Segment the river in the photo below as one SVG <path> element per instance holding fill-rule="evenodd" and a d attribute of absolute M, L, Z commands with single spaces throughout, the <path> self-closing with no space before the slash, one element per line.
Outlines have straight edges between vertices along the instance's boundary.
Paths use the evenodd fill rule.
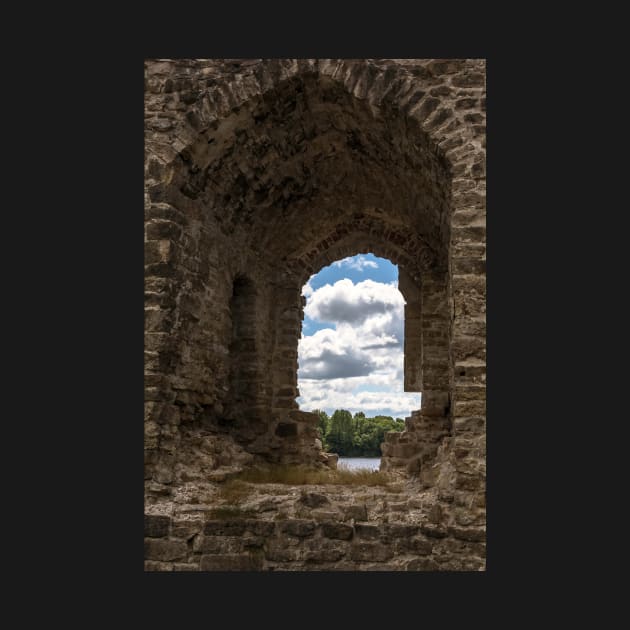
<path fill-rule="evenodd" d="M 338 466 L 350 469 L 360 469 L 379 470 L 381 458 L 379 457 L 342 457 L 340 456 L 338 460 Z"/>

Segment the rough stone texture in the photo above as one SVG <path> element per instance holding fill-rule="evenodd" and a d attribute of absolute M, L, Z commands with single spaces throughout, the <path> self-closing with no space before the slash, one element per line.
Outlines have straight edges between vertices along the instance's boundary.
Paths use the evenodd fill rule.
<path fill-rule="evenodd" d="M 171 540 L 157 539 L 145 539 L 145 558 L 152 560 L 168 561 L 184 559 L 188 550 L 186 543 Z"/>
<path fill-rule="evenodd" d="M 280 527 L 280 531 L 283 533 L 298 537 L 304 537 L 311 536 L 314 532 L 316 524 L 314 522 L 301 520 L 293 520 L 283 523 Z"/>
<path fill-rule="evenodd" d="M 358 561 L 382 562 L 391 559 L 394 555 L 392 550 L 387 546 L 381 545 L 377 543 L 363 542 L 357 542 L 352 545 L 350 552 L 351 559 Z"/>
<path fill-rule="evenodd" d="M 330 504 L 330 500 L 325 495 L 312 492 L 304 492 L 301 497 L 300 501 L 310 508 L 316 508 L 320 507 L 324 505 Z"/>
<path fill-rule="evenodd" d="M 313 486 L 305 487 L 276 484 L 247 484 L 241 499 L 217 497 L 212 505 L 172 502 L 154 503 L 146 522 L 160 522 L 158 510 L 170 509 L 172 524 L 162 537 L 145 538 L 146 571 L 413 571 L 483 570 L 485 566 L 485 527 L 448 525 L 450 517 L 435 488 L 420 490 L 415 479 L 404 481 L 395 481 L 384 487 L 347 486 Z M 327 496 L 328 518 L 321 520 L 301 517 L 314 511 L 304 505 L 304 496 Z M 365 509 L 365 522 L 348 520 L 343 507 L 359 505 L 361 500 Z M 404 511 L 391 511 L 392 496 L 408 508 Z M 230 511 L 231 515 L 218 519 L 215 513 L 218 508 Z"/>
<path fill-rule="evenodd" d="M 324 537 L 332 539 L 349 540 L 353 534 L 353 528 L 346 524 L 330 522 L 326 522 L 321 524 L 321 530 Z"/>
<path fill-rule="evenodd" d="M 367 520 L 367 507 L 364 503 L 360 505 L 354 505 L 342 506 L 343 511 L 345 519 L 353 519 L 357 521 L 363 521 Z"/>
<path fill-rule="evenodd" d="M 144 520 L 144 533 L 145 537 L 164 537 L 168 535 L 171 520 L 168 516 L 152 515 L 145 515 Z"/>
<path fill-rule="evenodd" d="M 424 534 L 436 542 L 431 563 L 393 561 L 393 566 L 467 570 L 485 566 L 477 554 L 485 524 L 485 61 L 476 59 L 398 59 L 166 60 L 145 61 L 145 501 L 149 516 L 171 516 L 173 504 L 212 505 L 217 484 L 256 461 L 336 466 L 336 459 L 321 452 L 316 430 L 317 416 L 297 409 L 297 347 L 305 305 L 300 291 L 308 276 L 339 258 L 369 251 L 398 265 L 405 306 L 405 390 L 422 392 L 422 407 L 406 418 L 406 431 L 386 435 L 381 468 L 416 481 L 416 493 L 435 488 L 442 513 L 439 524 L 427 519 Z M 149 541 L 168 540 L 192 546 L 197 535 L 191 527 L 149 519 L 146 529 L 149 570 L 173 570 L 181 547 L 157 546 Z M 257 558 L 226 552 L 195 567 L 261 567 Z M 265 561 L 302 566 L 305 552 L 278 542 Z M 409 502 L 391 500 L 384 519 L 399 520 L 411 509 Z M 356 545 L 337 562 L 357 568 L 368 551 Z M 309 564 L 338 555 L 334 548 L 310 549 Z M 358 511 L 351 515 L 338 506 L 346 519 L 365 520 Z M 300 535 L 277 532 L 279 536 L 299 540 Z M 379 558 L 404 551 L 388 548 Z"/>

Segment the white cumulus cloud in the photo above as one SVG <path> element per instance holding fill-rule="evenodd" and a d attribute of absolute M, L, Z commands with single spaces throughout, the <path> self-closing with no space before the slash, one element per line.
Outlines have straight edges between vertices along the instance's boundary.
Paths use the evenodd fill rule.
<path fill-rule="evenodd" d="M 331 264 L 339 268 L 346 267 L 357 270 L 358 271 L 362 271 L 366 268 L 378 268 L 378 264 L 374 261 L 367 259 L 362 255 L 344 258 Z"/>
<path fill-rule="evenodd" d="M 312 320 L 332 323 L 336 327 L 320 329 L 310 336 L 302 336 L 298 347 L 300 407 L 307 410 L 318 408 L 332 411 L 340 407 L 354 412 L 360 411 L 404 417 L 409 415 L 411 410 L 420 408 L 420 394 L 403 393 L 403 352 L 404 300 L 394 283 L 389 284 L 366 280 L 355 284 L 348 278 L 308 291 L 305 313 Z"/>
<path fill-rule="evenodd" d="M 312 319 L 325 322 L 340 323 L 344 322 L 358 324 L 376 315 L 385 316 L 400 312 L 404 304 L 404 299 L 396 286 L 375 281 L 368 279 L 355 284 L 349 278 L 343 278 L 332 285 L 327 284 L 312 292 L 305 308 L 305 314 Z"/>

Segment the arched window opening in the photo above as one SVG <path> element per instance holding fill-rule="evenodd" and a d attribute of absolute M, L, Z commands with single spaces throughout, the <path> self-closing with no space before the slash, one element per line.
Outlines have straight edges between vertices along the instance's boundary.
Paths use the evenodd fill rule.
<path fill-rule="evenodd" d="M 340 259 L 325 267 L 307 281 L 301 294 L 306 298 L 301 336 L 298 348 L 298 380 L 300 396 L 297 400 L 302 410 L 318 412 L 320 419 L 318 430 L 324 449 L 339 455 L 341 466 L 378 468 L 385 434 L 389 431 L 401 431 L 406 428 L 405 420 L 421 403 L 421 365 L 420 293 L 413 280 L 389 260 L 367 253 Z"/>

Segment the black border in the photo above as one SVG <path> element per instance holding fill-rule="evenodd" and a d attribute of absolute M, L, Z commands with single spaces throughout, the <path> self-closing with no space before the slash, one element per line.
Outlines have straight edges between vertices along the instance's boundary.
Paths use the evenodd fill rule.
<path fill-rule="evenodd" d="M 72 98 L 63 100 L 58 125 L 71 124 L 77 131 L 71 140 L 58 128 L 54 137 L 69 158 L 59 166 L 67 200 L 76 207 L 68 229 L 73 252 L 67 261 L 69 273 L 59 278 L 71 314 L 67 332 L 74 340 L 79 354 L 71 357 L 55 388 L 63 410 L 75 411 L 76 423 L 69 432 L 71 465 L 60 466 L 62 497 L 50 498 L 50 506 L 57 514 L 75 513 L 71 535 L 77 568 L 89 575 L 106 572 L 108 580 L 126 579 L 130 592 L 142 584 L 146 603 L 158 609 L 162 598 L 179 597 L 217 607 L 232 593 L 247 593 L 247 609 L 263 611 L 301 601 L 319 612 L 323 596 L 333 604 L 338 589 L 358 588 L 361 605 L 386 598 L 434 607 L 441 595 L 445 606 L 467 610 L 466 599 L 474 604 L 474 618 L 485 618 L 486 588 L 502 589 L 526 572 L 539 585 L 546 559 L 553 559 L 555 536 L 562 533 L 556 501 L 565 488 L 554 483 L 558 469 L 557 447 L 570 419 L 546 414 L 543 383 L 559 383 L 563 366 L 545 354 L 565 322 L 554 310 L 557 270 L 563 268 L 557 238 L 563 217 L 538 194 L 537 177 L 551 173 L 554 158 L 538 139 L 552 134 L 542 126 L 532 99 L 553 88 L 553 80 L 536 73 L 526 49 L 520 59 L 516 47 L 491 45 L 470 23 L 459 32 L 447 21 L 436 22 L 425 14 L 393 23 L 384 16 L 375 16 L 376 27 L 367 32 L 361 23 L 340 23 L 335 12 L 309 5 L 307 23 L 289 30 L 261 28 L 254 15 L 247 21 L 216 15 L 192 34 L 190 24 L 157 30 L 147 21 L 142 30 L 155 36 L 134 46 L 135 34 L 126 38 L 127 49 L 107 45 L 98 55 L 85 52 L 88 70 L 76 69 L 83 81 L 75 80 L 67 57 L 62 85 L 50 82 L 50 88 L 74 87 Z M 289 574 L 158 574 L 143 572 L 140 508 L 143 504 L 142 463 L 142 342 L 143 248 L 142 191 L 143 63 L 145 58 L 194 57 L 295 57 L 365 58 L 475 57 L 487 59 L 488 102 L 488 564 L 484 573 L 338 574 L 312 572 L 289 578 Z M 68 359 L 61 351 L 54 364 Z"/>

